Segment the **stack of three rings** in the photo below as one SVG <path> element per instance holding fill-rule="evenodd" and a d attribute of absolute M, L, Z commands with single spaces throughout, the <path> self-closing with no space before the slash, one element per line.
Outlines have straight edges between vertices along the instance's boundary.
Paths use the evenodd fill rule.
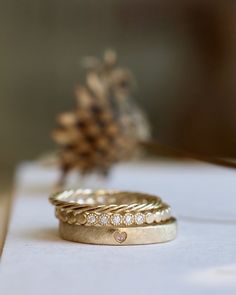
<path fill-rule="evenodd" d="M 170 206 L 162 202 L 160 198 L 155 196 L 139 193 L 104 190 L 80 190 L 70 190 L 55 194 L 50 197 L 50 201 L 55 207 L 56 216 L 60 222 L 59 228 L 61 237 L 64 239 L 76 242 L 95 244 L 120 245 L 145 244 L 158 243 L 173 240 L 176 236 L 176 220 L 172 217 Z"/>

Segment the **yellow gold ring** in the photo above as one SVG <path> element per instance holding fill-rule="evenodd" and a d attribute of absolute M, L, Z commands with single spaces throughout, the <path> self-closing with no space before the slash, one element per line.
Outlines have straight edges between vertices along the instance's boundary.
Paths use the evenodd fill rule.
<path fill-rule="evenodd" d="M 117 245 L 115 244 L 121 244 L 127 245 L 134 244 L 147 244 L 168 241 L 175 238 L 176 234 L 176 220 L 172 217 L 170 206 L 162 202 L 159 197 L 142 193 L 113 191 L 109 190 L 80 190 L 69 190 L 54 194 L 49 198 L 51 203 L 55 206 L 56 217 L 60 220 L 60 233 L 62 237 L 67 240 L 85 243 Z"/>
<path fill-rule="evenodd" d="M 147 225 L 140 227 L 136 226 L 130 227 L 97 227 L 93 226 L 73 225 L 64 222 L 60 222 L 59 228 L 60 234 L 63 239 L 75 242 L 92 244 L 113 245 L 133 245 L 146 244 L 161 243 L 169 241 L 175 239 L 177 231 L 176 219 L 172 218 L 164 223 L 152 225 Z"/>

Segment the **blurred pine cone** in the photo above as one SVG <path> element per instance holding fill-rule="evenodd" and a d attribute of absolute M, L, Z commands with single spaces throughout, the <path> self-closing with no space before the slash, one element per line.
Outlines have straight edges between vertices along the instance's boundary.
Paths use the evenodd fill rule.
<path fill-rule="evenodd" d="M 130 96 L 133 85 L 133 79 L 131 73 L 126 69 L 117 66 L 116 54 L 113 51 L 109 50 L 105 52 L 104 59 L 101 61 L 95 58 L 87 58 L 83 61 L 87 69 L 86 86 L 78 86 L 76 90 L 76 98 L 77 104 L 75 110 L 59 115 L 57 120 L 58 126 L 53 133 L 53 138 L 61 147 L 60 158 L 63 174 L 66 175 L 71 169 L 77 169 L 82 174 L 86 174 L 96 170 L 101 173 L 107 174 L 111 166 L 115 163 L 119 161 L 128 159 L 134 155 L 137 150 L 139 140 L 146 140 L 149 136 L 149 126 L 141 110 L 132 102 Z"/>

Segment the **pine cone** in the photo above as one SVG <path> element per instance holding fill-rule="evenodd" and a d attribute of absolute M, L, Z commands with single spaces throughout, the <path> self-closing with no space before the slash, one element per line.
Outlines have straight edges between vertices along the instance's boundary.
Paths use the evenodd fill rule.
<path fill-rule="evenodd" d="M 128 70 L 116 67 L 116 56 L 114 52 L 110 51 L 105 53 L 103 62 L 100 62 L 93 58 L 87 63 L 90 67 L 87 76 L 86 85 L 77 87 L 76 92 L 76 98 L 77 104 L 75 110 L 58 116 L 58 127 L 53 133 L 53 137 L 57 143 L 61 146 L 60 156 L 62 169 L 65 174 L 73 169 L 78 169 L 82 174 L 86 174 L 96 170 L 104 174 L 107 174 L 111 166 L 118 161 L 125 160 L 131 157 L 137 149 L 140 136 L 140 126 L 129 102 L 132 85 L 132 76 Z M 139 109 L 135 106 L 135 113 L 142 117 Z M 142 124 L 146 121 L 142 118 Z"/>

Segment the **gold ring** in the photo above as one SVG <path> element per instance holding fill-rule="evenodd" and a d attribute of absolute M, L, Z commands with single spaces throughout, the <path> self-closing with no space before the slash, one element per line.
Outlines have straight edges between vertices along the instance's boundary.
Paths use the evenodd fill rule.
<path fill-rule="evenodd" d="M 171 215 L 171 208 L 156 196 L 141 193 L 131 192 L 124 192 L 108 190 L 80 190 L 69 190 L 54 194 L 49 198 L 51 203 L 55 206 L 56 217 L 60 220 L 60 233 L 62 237 L 67 240 L 85 243 L 114 245 L 119 244 L 144 244 L 164 242 L 175 238 L 176 234 L 176 221 Z"/>
<path fill-rule="evenodd" d="M 148 225 L 140 227 L 136 226 L 130 227 L 97 227 L 93 226 L 73 225 L 60 221 L 59 230 L 61 237 L 66 240 L 75 242 L 92 244 L 113 245 L 128 245 L 149 244 L 166 242 L 175 239 L 177 231 L 176 219 L 172 218 L 164 223 L 152 225 Z"/>

